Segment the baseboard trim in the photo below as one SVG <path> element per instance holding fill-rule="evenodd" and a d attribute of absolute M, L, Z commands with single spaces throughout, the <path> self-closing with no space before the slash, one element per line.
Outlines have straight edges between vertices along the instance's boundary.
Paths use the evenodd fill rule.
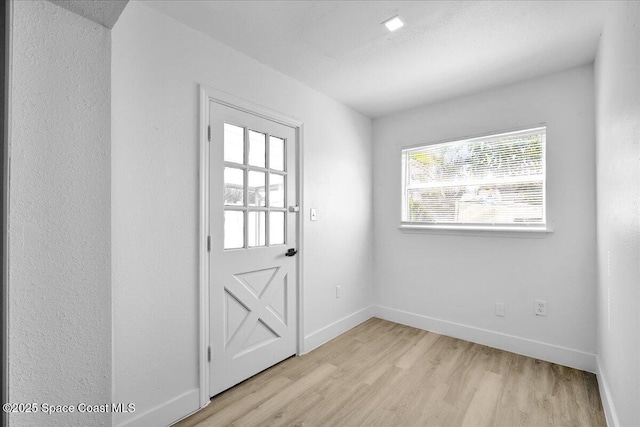
<path fill-rule="evenodd" d="M 602 403 L 608 427 L 616 427 L 620 426 L 611 395 L 608 381 L 605 373 L 602 367 L 599 356 L 596 356 L 597 372 L 597 380 Z"/>
<path fill-rule="evenodd" d="M 373 317 L 375 311 L 373 306 L 368 306 L 328 325 L 306 336 L 304 342 L 303 355 L 309 352 L 367 320 Z"/>
<path fill-rule="evenodd" d="M 193 389 L 166 402 L 120 423 L 116 427 L 136 427 L 159 426 L 169 426 L 181 419 L 184 418 L 184 414 L 190 414 L 200 409 L 199 389 Z"/>
<path fill-rule="evenodd" d="M 506 334 L 443 320 L 378 305 L 375 310 L 375 316 L 382 319 L 453 337 L 530 357 L 590 372 L 596 373 L 596 355 L 590 353 Z"/>

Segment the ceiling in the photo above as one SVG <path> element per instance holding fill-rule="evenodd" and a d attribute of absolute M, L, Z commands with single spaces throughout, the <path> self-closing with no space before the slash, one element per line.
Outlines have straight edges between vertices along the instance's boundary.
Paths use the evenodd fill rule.
<path fill-rule="evenodd" d="M 105 27 L 111 29 L 115 24 L 127 4 L 128 0 L 48 0 L 51 2 L 65 9 L 84 17 Z"/>
<path fill-rule="evenodd" d="M 426 104 L 589 63 L 594 59 L 607 3 L 595 1 L 228 1 L 152 0 L 144 3 L 163 13 L 230 46 L 366 115 L 374 118 Z M 388 32 L 381 22 L 399 13 L 406 25 L 393 33 Z"/>

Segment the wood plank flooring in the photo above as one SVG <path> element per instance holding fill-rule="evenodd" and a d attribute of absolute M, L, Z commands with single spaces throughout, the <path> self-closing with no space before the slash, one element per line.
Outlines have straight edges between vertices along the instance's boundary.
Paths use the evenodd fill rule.
<path fill-rule="evenodd" d="M 374 318 L 364 323 L 304 356 L 291 358 L 214 397 L 206 408 L 178 423 L 178 427 L 259 426 L 457 426 L 471 427 L 494 426 L 517 427 L 571 426 L 582 427 L 606 425 L 595 375 L 577 370 Z"/>

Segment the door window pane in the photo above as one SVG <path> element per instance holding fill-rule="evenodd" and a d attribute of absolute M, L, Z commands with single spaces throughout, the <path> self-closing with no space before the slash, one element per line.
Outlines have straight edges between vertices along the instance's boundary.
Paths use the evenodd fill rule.
<path fill-rule="evenodd" d="M 224 212 L 224 249 L 235 249 L 244 247 L 244 212 L 240 211 L 227 211 Z"/>
<path fill-rule="evenodd" d="M 225 167 L 224 172 L 224 204 L 227 205 L 240 206 L 244 205 L 244 172 L 242 169 Z"/>
<path fill-rule="evenodd" d="M 284 164 L 284 154 L 285 142 L 283 139 L 271 136 L 270 139 L 269 155 L 270 165 L 270 169 L 285 171 Z"/>
<path fill-rule="evenodd" d="M 225 123 L 224 126 L 224 160 L 230 162 L 242 164 L 244 163 L 244 128 Z"/>
<path fill-rule="evenodd" d="M 265 172 L 249 171 L 248 174 L 248 206 L 266 206 L 266 199 L 265 176 Z"/>
<path fill-rule="evenodd" d="M 266 136 L 265 134 L 249 130 L 249 165 L 254 166 L 260 167 L 264 168 L 266 166 L 265 162 L 266 156 Z"/>
<path fill-rule="evenodd" d="M 272 207 L 285 207 L 285 198 L 284 179 L 283 175 L 274 174 L 270 174 L 269 191 L 269 205 Z"/>
<path fill-rule="evenodd" d="M 270 244 L 272 245 L 285 243 L 285 212 L 270 212 Z"/>
<path fill-rule="evenodd" d="M 262 211 L 250 211 L 248 219 L 248 246 L 251 247 L 261 246 L 265 246 L 266 224 L 266 212 Z"/>

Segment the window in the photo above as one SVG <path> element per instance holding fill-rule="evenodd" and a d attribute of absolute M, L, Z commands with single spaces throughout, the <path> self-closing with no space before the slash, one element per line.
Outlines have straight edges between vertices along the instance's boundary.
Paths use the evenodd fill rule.
<path fill-rule="evenodd" d="M 225 122 L 224 127 L 224 249 L 254 248 L 285 244 L 286 224 L 286 201 L 285 192 L 286 182 L 285 153 L 286 143 L 285 139 Z"/>
<path fill-rule="evenodd" d="M 538 127 L 530 129 L 402 149 L 402 225 L 406 227 L 415 226 L 442 228 L 544 229 L 546 224 L 545 187 L 545 155 L 546 127 Z"/>

